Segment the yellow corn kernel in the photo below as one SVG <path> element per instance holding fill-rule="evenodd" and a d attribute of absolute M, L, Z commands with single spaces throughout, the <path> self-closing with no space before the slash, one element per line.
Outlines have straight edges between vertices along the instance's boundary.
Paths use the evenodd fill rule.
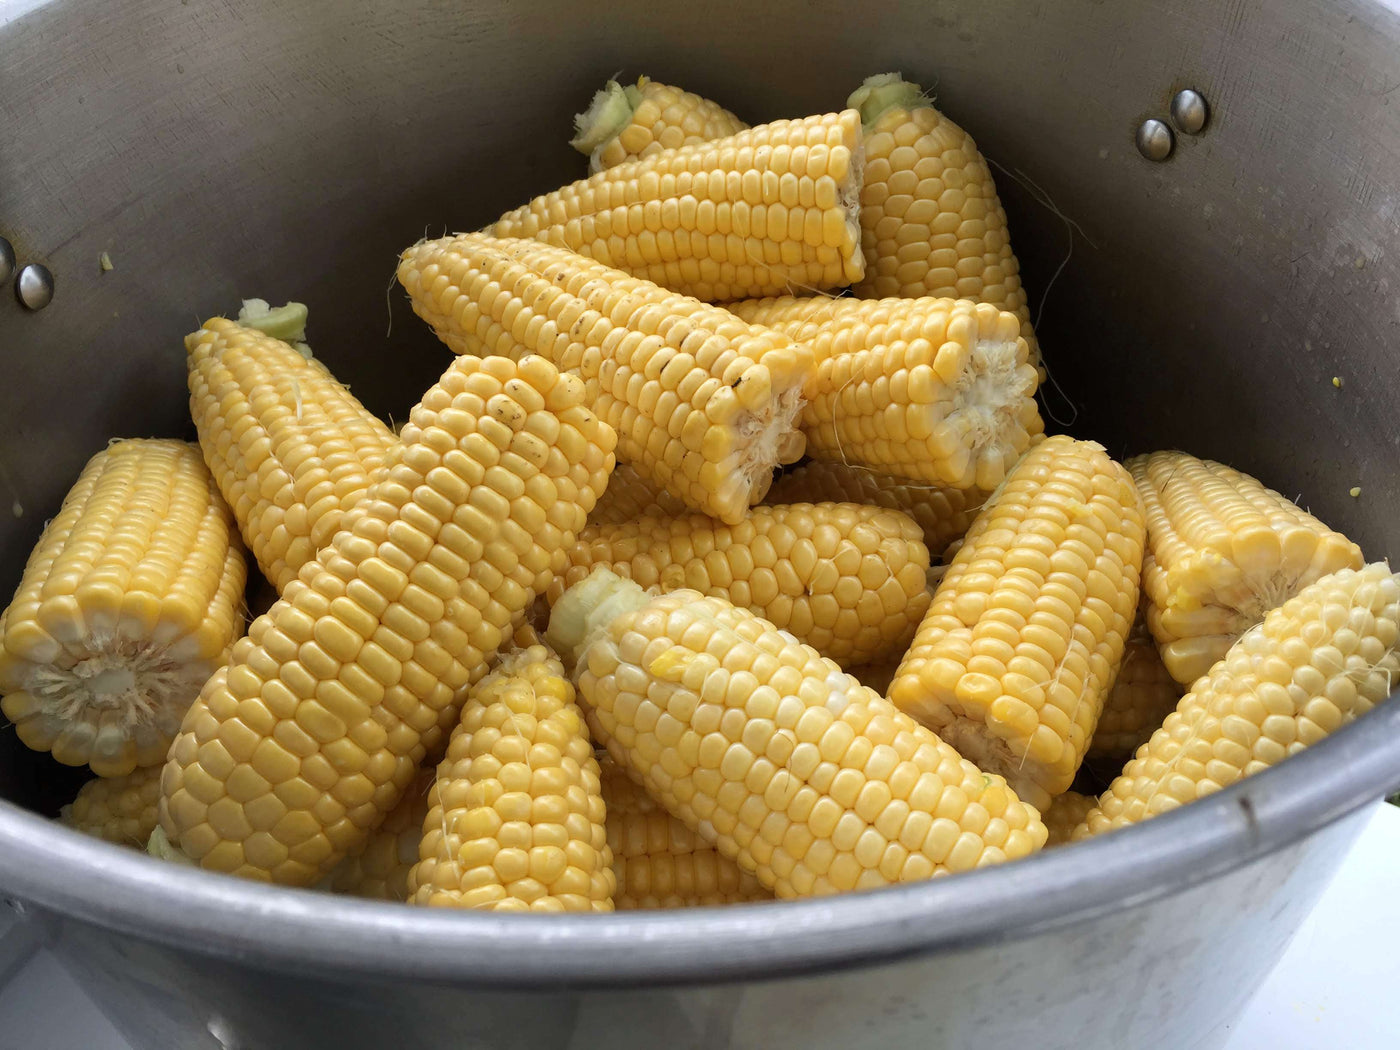
<path fill-rule="evenodd" d="M 660 152 L 641 160 L 626 162 L 542 196 L 509 213 L 486 231 L 496 236 L 533 238 L 576 252 L 678 292 L 714 302 L 802 290 L 840 288 L 860 280 L 866 271 L 860 248 L 859 208 L 861 131 L 859 113 L 851 111 L 772 122 L 719 140 Z"/>
<path fill-rule="evenodd" d="M 890 690 L 890 699 L 986 770 L 1002 774 L 1022 797 L 1041 809 L 1070 786 L 1084 756 L 1121 657 L 1136 611 L 1144 539 L 1143 510 L 1129 474 L 1096 444 L 1059 436 L 1047 438 L 1024 457 L 983 509 L 949 567 Z"/>
<path fill-rule="evenodd" d="M 1020 801 L 1001 777 L 984 774 L 936 736 L 818 653 L 753 613 L 720 599 L 685 590 L 649 598 L 638 586 L 600 567 L 555 603 L 547 636 L 570 661 L 596 736 L 612 757 L 672 814 L 781 898 L 812 896 L 918 880 L 1024 856 L 1044 845 L 1045 829 L 1034 809 Z"/>
<path fill-rule="evenodd" d="M 1207 673 L 1241 634 L 1305 586 L 1332 572 L 1364 564 L 1360 548 L 1278 493 L 1229 466 L 1174 450 L 1136 457 L 1128 462 L 1146 508 L 1149 548 L 1142 575 L 1147 621 L 1169 673 L 1185 687 Z"/>
<path fill-rule="evenodd" d="M 749 608 L 843 666 L 904 652 L 927 606 L 929 559 L 917 526 L 905 514 L 857 504 L 825 503 L 757 507 L 738 525 L 725 525 L 699 515 L 643 518 L 619 525 L 585 528 L 568 554 L 569 568 L 552 583 L 548 592 L 551 602 L 600 564 L 646 588 L 696 590 Z"/>
<path fill-rule="evenodd" d="M 1048 830 L 1047 848 L 1066 844 L 1071 841 L 1072 832 L 1095 806 L 1097 801 L 1093 796 L 1087 796 L 1074 791 L 1066 791 L 1056 797 L 1042 814 L 1042 818 Z"/>
<path fill-rule="evenodd" d="M 1073 831 L 1075 840 L 1155 817 L 1253 775 L 1306 748 L 1384 701 L 1396 683 L 1400 665 L 1396 649 L 1400 630 L 1400 578 L 1384 563 L 1373 563 L 1359 570 L 1343 569 L 1308 585 L 1240 637 L 1208 674 L 1198 678 L 1173 712 L 1099 798 L 1097 805 Z"/>
<path fill-rule="evenodd" d="M 280 338 L 216 317 L 186 338 L 190 406 L 204 458 L 234 513 L 244 538 L 263 573 L 281 592 L 342 526 L 342 516 L 365 497 L 372 477 L 386 462 L 396 436 L 341 385 L 318 360 L 308 359 Z"/>
<path fill-rule="evenodd" d="M 0 707 L 23 743 L 67 765 L 88 765 L 101 776 L 123 776 L 140 767 L 161 763 L 189 705 L 243 630 L 242 602 L 247 568 L 233 520 L 195 446 L 175 440 L 131 439 L 115 441 L 90 459 L 34 548 L 13 599 L 0 620 Z"/>
<path fill-rule="evenodd" d="M 504 241 L 479 235 L 462 235 L 415 245 L 403 253 L 398 273 L 415 310 L 454 352 L 514 357 L 536 352 L 586 381 L 589 404 L 618 432 L 618 457 L 695 509 L 733 524 L 766 493 L 774 466 L 800 458 L 804 444 L 794 425 L 813 358 L 808 349 L 774 332 L 745 324 L 723 309 L 700 303 L 568 252 L 531 241 Z"/>
<path fill-rule="evenodd" d="M 409 873 L 418 859 L 424 821 L 428 812 L 428 792 L 435 778 L 435 768 L 422 769 L 398 804 L 359 849 L 347 855 L 333 870 L 327 880 L 329 888 L 335 892 L 371 899 L 407 902 Z"/>
<path fill-rule="evenodd" d="M 431 790 L 417 864 L 408 878 L 411 901 L 421 905 L 506 911 L 612 911 L 615 879 L 604 823 L 605 811 L 596 759 L 573 688 L 557 658 L 543 645 L 511 653 L 470 693 Z"/>
<path fill-rule="evenodd" d="M 971 136 L 935 108 L 919 86 L 903 80 L 897 73 L 869 77 L 847 102 L 860 111 L 865 131 L 865 166 L 859 218 L 867 270 L 854 292 L 862 298 L 937 296 L 984 301 L 1015 314 L 1033 367 L 1040 368 L 1040 356 L 1016 257 L 1011 246 L 1006 218 L 990 169 Z"/>
<path fill-rule="evenodd" d="M 1168 672 L 1141 617 L 1135 624 L 1125 646 L 1124 654 L 1112 688 L 1109 692 L 1089 746 L 1087 757 L 1096 760 L 1113 760 L 1120 763 L 1146 741 L 1176 706 L 1183 690 Z"/>
<path fill-rule="evenodd" d="M 813 349 L 817 366 L 805 389 L 801 425 L 813 458 L 854 464 L 916 480 L 960 488 L 993 489 L 1044 429 L 1034 398 L 1038 382 L 1015 316 L 988 304 L 937 298 L 869 300 L 783 297 L 733 304 L 731 309 L 746 321 L 773 329 Z"/>
<path fill-rule="evenodd" d="M 144 849 L 156 824 L 161 767 L 156 765 L 139 768 L 124 776 L 96 778 L 83 785 L 71 804 L 64 806 L 59 814 L 61 822 L 75 829 L 113 843 Z"/>
<path fill-rule="evenodd" d="M 583 383 L 534 355 L 523 359 L 459 357 L 414 408 L 388 463 L 355 513 L 352 527 L 338 532 L 235 648 L 229 668 L 214 675 L 188 714 L 162 777 L 161 824 L 170 842 L 203 867 L 284 884 L 313 885 L 365 839 L 398 804 L 428 752 L 440 741 L 446 712 L 462 701 L 461 688 L 485 673 L 487 662 L 558 568 L 611 470 L 614 435 L 585 405 Z"/>
<path fill-rule="evenodd" d="M 644 478 L 628 464 L 618 464 L 608 481 L 607 487 L 587 520 L 590 527 L 621 524 L 645 516 L 670 516 L 689 513 L 685 503 Z"/>
<path fill-rule="evenodd" d="M 577 134 L 570 145 L 590 158 L 590 171 L 595 173 L 628 161 L 646 158 L 658 152 L 725 138 L 747 129 L 747 125 L 715 102 L 679 88 L 661 84 L 642 75 L 635 84 L 624 87 L 612 79 L 593 98 L 588 109 L 574 118 Z"/>

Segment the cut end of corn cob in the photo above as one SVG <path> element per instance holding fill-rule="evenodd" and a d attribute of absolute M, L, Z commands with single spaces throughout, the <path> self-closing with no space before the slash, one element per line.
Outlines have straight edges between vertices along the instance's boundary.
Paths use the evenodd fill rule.
<path fill-rule="evenodd" d="M 304 357 L 311 357 L 310 348 L 305 341 L 309 310 L 303 303 L 291 302 L 274 309 L 266 300 L 254 298 L 242 302 L 237 318 L 239 325 L 254 329 L 293 346 Z"/>
<path fill-rule="evenodd" d="M 625 88 L 615 80 L 610 79 L 594 96 L 588 108 L 574 117 L 576 136 L 569 142 L 572 147 L 590 158 L 605 143 L 617 137 L 631 121 L 636 104 L 640 101 L 640 90 L 631 86 Z"/>
<path fill-rule="evenodd" d="M 176 846 L 172 844 L 163 828 L 158 824 L 153 828 L 146 846 L 146 852 L 156 859 L 185 866 L 198 866 Z"/>
<path fill-rule="evenodd" d="M 431 789 L 418 862 L 409 876 L 412 903 L 430 906 L 537 912 L 610 911 L 616 882 L 606 835 L 598 766 L 572 686 L 557 658 L 543 645 L 509 654 L 470 694 Z"/>
<path fill-rule="evenodd" d="M 1069 843 L 1074 830 L 1096 806 L 1098 799 L 1073 791 L 1066 791 L 1054 799 L 1042 815 L 1043 819 L 1048 831 L 1047 848 Z"/>
<path fill-rule="evenodd" d="M 1116 759 L 1118 765 L 1146 742 L 1176 706 L 1183 689 L 1170 675 L 1144 622 L 1140 618 L 1128 639 L 1114 684 L 1106 699 L 1090 744 L 1088 757 L 1097 761 Z"/>
<path fill-rule="evenodd" d="M 1200 677 L 1072 834 L 1077 840 L 1154 817 L 1212 793 L 1275 764 L 1313 744 L 1383 702 L 1400 677 L 1400 579 L 1385 563 L 1373 563 L 1360 570 L 1343 569 L 1307 586 L 1239 638 L 1207 675 Z"/>
<path fill-rule="evenodd" d="M 1363 565 L 1361 548 L 1279 494 L 1233 468 L 1177 451 L 1164 451 L 1136 457 L 1128 462 L 1146 509 L 1150 548 L 1143 574 L 1147 621 L 1169 673 L 1187 687 L 1220 660 L 1236 638 L 1299 590 L 1331 572 Z"/>
<path fill-rule="evenodd" d="M 149 766 L 120 777 L 99 777 L 83 785 L 72 803 L 61 808 L 60 819 L 67 826 L 113 843 L 144 849 L 156 824 L 161 766 Z"/>
<path fill-rule="evenodd" d="M 576 149 L 590 156 L 590 170 L 596 173 L 627 161 L 648 157 L 663 150 L 674 149 L 727 137 L 746 129 L 747 125 L 714 102 L 678 88 L 654 82 L 643 75 L 635 85 L 622 86 L 612 79 L 594 97 L 587 111 L 574 117 L 578 136 L 570 144 Z"/>
<path fill-rule="evenodd" d="M 897 72 L 869 76 L 848 98 L 847 105 L 859 111 L 863 125 L 868 128 L 876 124 L 881 116 L 892 107 L 910 111 L 923 104 L 932 105 L 933 99 L 924 93 L 919 85 L 905 80 Z"/>
<path fill-rule="evenodd" d="M 1 621 L 0 706 L 23 742 L 67 765 L 88 765 L 101 776 L 120 776 L 162 761 L 188 707 L 241 632 L 246 565 L 231 516 L 197 450 L 187 442 L 160 439 L 132 439 L 113 442 L 90 460 L 31 554 L 19 586 Z"/>

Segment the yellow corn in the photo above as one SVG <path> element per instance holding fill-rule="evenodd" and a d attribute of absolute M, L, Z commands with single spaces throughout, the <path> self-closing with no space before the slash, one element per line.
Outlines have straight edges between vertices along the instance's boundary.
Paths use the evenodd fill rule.
<path fill-rule="evenodd" d="M 937 296 L 985 301 L 1015 314 L 1033 366 L 1039 368 L 1039 353 L 1017 259 L 1011 247 L 1006 218 L 989 167 L 970 135 L 938 111 L 918 85 L 903 80 L 897 73 L 869 77 L 847 102 L 860 111 L 865 131 L 865 163 L 860 215 L 866 274 L 854 290 L 862 298 Z"/>
<path fill-rule="evenodd" d="M 569 552 L 569 569 L 554 581 L 547 594 L 553 603 L 565 588 L 583 579 L 600 564 L 646 588 L 693 589 L 749 608 L 843 666 L 904 652 L 928 604 L 928 553 L 912 520 L 897 512 L 854 504 L 826 503 L 754 508 L 743 522 L 729 527 L 699 515 L 643 518 L 619 525 L 586 528 Z"/>
<path fill-rule="evenodd" d="M 1313 744 L 1385 700 L 1396 683 L 1400 665 L 1396 650 L 1400 625 L 1400 579 L 1383 563 L 1373 563 L 1360 570 L 1343 569 L 1303 588 L 1233 644 L 1222 661 L 1195 682 L 1174 711 L 1101 796 L 1096 807 L 1074 831 L 1076 840 L 1156 816 L 1248 777 Z"/>
<path fill-rule="evenodd" d="M 924 298 L 872 300 L 781 297 L 732 305 L 735 313 L 746 321 L 774 329 L 812 348 L 817 367 L 803 394 L 807 400 L 800 421 L 812 457 L 851 463 L 916 480 L 961 488 L 993 489 L 1044 428 L 1034 398 L 1038 383 L 1015 317 L 990 305 L 961 300 Z"/>
<path fill-rule="evenodd" d="M 1138 619 L 1128 639 L 1114 684 L 1107 696 L 1090 744 L 1087 757 L 1097 760 L 1112 759 L 1119 763 L 1146 742 L 1176 705 L 1183 689 L 1169 674 L 1143 621 Z"/>
<path fill-rule="evenodd" d="M 672 814 L 781 898 L 810 896 L 926 878 L 1024 856 L 1043 845 L 1046 831 L 1034 809 L 1021 802 L 1000 777 L 984 774 L 944 742 L 816 652 L 749 611 L 690 590 L 650 598 L 636 585 L 601 568 L 565 593 L 554 608 L 547 636 L 570 661 L 597 736 L 613 758 Z"/>
<path fill-rule="evenodd" d="M 188 707 L 243 630 L 242 603 L 247 569 L 233 520 L 195 446 L 175 440 L 131 439 L 114 442 L 90 459 L 30 555 L 22 579 L 0 622 L 0 707 L 23 743 L 67 765 L 87 764 L 100 776 L 120 776 L 162 761 Z"/>
<path fill-rule="evenodd" d="M 419 772 L 399 803 L 359 848 L 346 856 L 334 869 L 328 879 L 329 888 L 335 892 L 371 899 L 407 901 L 409 873 L 418 859 L 424 821 L 428 812 L 428 792 L 435 779 L 435 769 L 430 767 Z"/>
<path fill-rule="evenodd" d="M 1254 478 L 1221 464 L 1172 450 L 1136 457 L 1128 462 L 1146 509 L 1150 550 L 1142 571 L 1147 621 L 1169 673 L 1185 687 L 1208 672 L 1242 633 L 1305 586 L 1336 570 L 1361 567 L 1364 558 L 1356 545 Z"/>
<path fill-rule="evenodd" d="M 96 778 L 83 785 L 70 805 L 63 806 L 59 819 L 70 827 L 113 843 L 144 849 L 156 824 L 161 767 L 157 765 L 139 768 L 124 776 Z"/>
<path fill-rule="evenodd" d="M 796 461 L 804 443 L 794 424 L 813 359 L 808 349 L 776 333 L 742 323 L 725 310 L 700 303 L 559 249 L 529 241 L 503 241 L 478 235 L 460 235 L 405 250 L 397 273 L 417 312 L 455 352 L 512 356 L 537 352 L 586 381 L 590 405 L 618 432 L 618 457 L 701 512 L 733 524 L 766 493 L 774 465 Z"/>
<path fill-rule="evenodd" d="M 1002 774 L 1022 797 L 1041 809 L 1070 786 L 1086 750 L 1123 651 L 1137 605 L 1144 532 L 1142 508 L 1130 475 L 1096 444 L 1055 435 L 1028 453 L 984 507 L 947 571 L 890 690 L 890 699 L 986 770 Z"/>
<path fill-rule="evenodd" d="M 418 862 L 409 876 L 410 899 L 419 905 L 517 911 L 612 911 L 615 879 L 604 823 L 605 813 L 597 763 L 573 689 L 559 660 L 543 645 L 510 653 L 470 694 L 430 792 Z"/>
<path fill-rule="evenodd" d="M 662 808 L 608 758 L 600 759 L 602 790 L 607 812 L 606 827 L 617 883 L 614 899 L 617 910 L 666 909 L 773 899 L 755 877 L 740 868 Z"/>
<path fill-rule="evenodd" d="M 595 173 L 628 161 L 645 158 L 659 152 L 724 138 L 746 130 L 748 126 L 733 114 L 708 99 L 676 87 L 658 83 L 642 75 L 635 85 L 623 86 L 611 79 L 594 97 L 588 109 L 575 117 L 577 136 L 569 143 L 580 152 L 590 157 L 590 170 Z"/>
<path fill-rule="evenodd" d="M 914 481 L 831 460 L 812 460 L 777 477 L 764 500 L 767 504 L 810 502 L 845 502 L 862 503 L 899 511 L 913 518 L 923 531 L 924 541 L 933 559 L 938 561 L 951 543 L 962 538 L 989 494 L 977 488 L 958 489 Z"/>
<path fill-rule="evenodd" d="M 523 359 L 459 357 L 415 408 L 383 473 L 358 509 L 351 528 L 339 532 L 234 649 L 231 665 L 213 677 L 186 717 L 162 779 L 161 822 L 167 839 L 203 867 L 281 883 L 312 885 L 362 842 L 399 802 L 427 752 L 439 741 L 445 712 L 462 701 L 458 690 L 485 672 L 487 660 L 559 567 L 612 467 L 613 432 L 585 407 L 583 384 L 536 356 Z"/>
<path fill-rule="evenodd" d="M 618 464 L 609 479 L 607 487 L 588 519 L 589 527 L 620 524 L 644 516 L 669 516 L 685 514 L 689 512 L 683 501 L 669 494 L 665 490 L 642 477 L 635 469 L 626 464 Z"/>
<path fill-rule="evenodd" d="M 1048 830 L 1047 848 L 1066 844 L 1071 841 L 1072 832 L 1095 806 L 1097 801 L 1093 796 L 1087 796 L 1074 791 L 1066 791 L 1055 798 L 1041 816 Z"/>
<path fill-rule="evenodd" d="M 662 152 L 622 164 L 542 196 L 502 217 L 488 232 L 496 236 L 535 238 L 582 254 L 662 286 L 710 302 L 795 291 L 843 287 L 861 279 L 865 270 L 860 248 L 859 208 L 861 131 L 859 113 L 850 111 L 768 123 L 719 140 Z"/>

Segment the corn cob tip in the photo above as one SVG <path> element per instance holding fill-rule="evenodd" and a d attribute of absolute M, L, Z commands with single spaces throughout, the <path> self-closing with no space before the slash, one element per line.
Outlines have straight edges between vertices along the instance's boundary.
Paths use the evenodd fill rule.
<path fill-rule="evenodd" d="M 180 850 L 169 838 L 163 827 L 157 824 L 153 830 L 147 843 L 146 852 L 151 856 L 157 859 L 186 866 L 197 866 L 195 862 Z"/>
<path fill-rule="evenodd" d="M 312 357 L 310 348 L 305 341 L 309 311 L 306 305 L 298 302 L 289 302 L 280 307 L 273 308 L 268 301 L 257 298 L 242 301 L 237 318 L 239 324 L 262 332 L 291 345 L 308 358 Z"/>
<path fill-rule="evenodd" d="M 625 128 L 632 117 L 639 95 L 638 88 L 630 86 L 625 88 L 615 79 L 610 79 L 593 97 L 588 108 L 574 117 L 576 136 L 568 143 L 582 154 L 591 156 L 600 147 L 615 137 Z"/>
<path fill-rule="evenodd" d="M 923 103 L 931 102 L 931 98 L 925 95 L 920 85 L 904 80 L 900 73 L 895 72 L 870 76 L 848 97 L 847 106 L 859 110 L 864 127 L 871 127 L 887 111 L 894 108 L 912 109 Z"/>
<path fill-rule="evenodd" d="M 571 667 L 588 646 L 594 633 L 605 629 L 614 618 L 643 607 L 648 601 L 647 593 L 638 585 L 601 566 L 594 569 L 586 578 L 566 590 L 553 607 L 544 641 Z"/>

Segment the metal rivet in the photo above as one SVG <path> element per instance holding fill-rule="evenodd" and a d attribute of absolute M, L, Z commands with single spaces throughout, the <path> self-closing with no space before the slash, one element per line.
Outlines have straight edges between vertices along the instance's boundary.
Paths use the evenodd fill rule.
<path fill-rule="evenodd" d="M 1142 123 L 1136 134 L 1136 144 L 1139 151 L 1145 158 L 1155 162 L 1165 161 L 1173 150 L 1173 136 L 1166 124 L 1154 118 L 1149 118 Z"/>
<path fill-rule="evenodd" d="M 13 247 L 7 239 L 0 237 L 0 282 L 8 281 L 15 271 L 16 259 Z"/>
<path fill-rule="evenodd" d="M 21 269 L 15 281 L 15 290 L 20 303 L 31 311 L 37 311 L 46 307 L 52 300 L 54 293 L 54 279 L 52 273 L 45 267 L 39 264 L 28 264 Z"/>
<path fill-rule="evenodd" d="M 1209 113 L 1207 104 L 1202 95 L 1192 89 L 1183 89 L 1174 96 L 1170 108 L 1172 121 L 1178 130 L 1185 134 L 1192 135 L 1200 133 L 1205 127 Z"/>

